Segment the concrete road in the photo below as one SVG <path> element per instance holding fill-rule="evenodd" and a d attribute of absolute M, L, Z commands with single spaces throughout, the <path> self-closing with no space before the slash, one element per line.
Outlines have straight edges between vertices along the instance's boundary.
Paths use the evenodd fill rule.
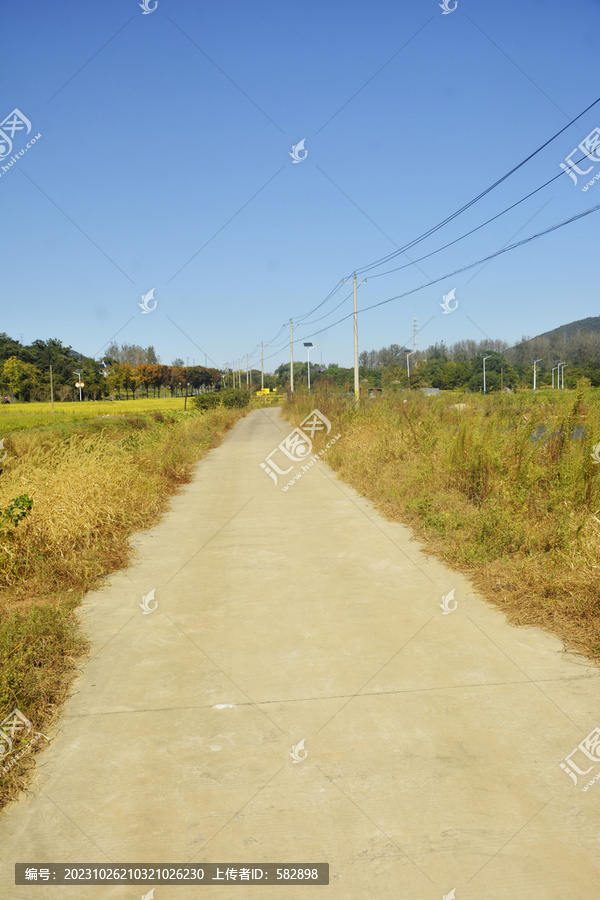
<path fill-rule="evenodd" d="M 322 463 L 315 464 L 285 493 L 258 465 L 291 430 L 277 409 L 251 412 L 197 468 L 194 480 L 175 498 L 161 524 L 137 537 L 135 563 L 85 600 L 81 619 L 93 645 L 47 749 L 40 753 L 32 791 L 0 816 L 1 899 L 140 900 L 153 886 L 14 886 L 14 862 L 99 864 L 228 863 L 237 868 L 272 863 L 330 863 L 330 884 L 319 887 L 211 883 L 204 886 L 155 886 L 153 900 L 258 897 L 405 898 L 409 900 L 597 900 L 599 893 L 600 780 L 583 790 L 600 772 L 600 673 L 583 659 L 563 653 L 560 642 L 536 629 L 513 628 L 475 593 L 467 580 L 425 554 L 404 526 L 387 522 Z M 445 614 L 439 604 L 453 590 L 456 609 Z"/>

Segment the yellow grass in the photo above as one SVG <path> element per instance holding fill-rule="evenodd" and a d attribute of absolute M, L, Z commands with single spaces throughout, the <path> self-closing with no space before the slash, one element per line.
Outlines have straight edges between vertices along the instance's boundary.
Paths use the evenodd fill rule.
<path fill-rule="evenodd" d="M 600 441 L 600 391 L 583 387 L 578 393 L 471 396 L 430 398 L 415 391 L 373 401 L 363 401 L 357 410 L 352 399 L 328 396 L 298 397 L 285 409 L 295 425 L 317 406 L 343 436 L 327 454 L 326 461 L 341 477 L 371 500 L 387 518 L 407 523 L 426 544 L 428 551 L 469 576 L 484 596 L 502 608 L 513 623 L 539 625 L 560 635 L 571 647 L 597 661 L 600 657 L 600 467 L 593 462 L 592 451 Z M 536 427 L 547 425 L 546 440 L 535 439 Z M 314 444 L 317 451 L 327 439 L 320 436 Z M 581 428 L 579 440 L 567 437 Z"/>
<path fill-rule="evenodd" d="M 15 497 L 25 494 L 34 501 L 30 514 L 9 533 L 0 528 L 0 720 L 17 707 L 34 725 L 42 733 L 65 696 L 77 658 L 85 651 L 85 642 L 76 627 L 73 609 L 84 594 L 99 583 L 101 577 L 125 565 L 130 554 L 128 536 L 157 522 L 174 490 L 189 479 L 194 464 L 223 438 L 224 434 L 246 411 L 220 408 L 204 413 L 182 412 L 182 400 L 165 403 L 164 399 L 116 405 L 128 414 L 107 418 L 87 417 L 87 407 L 115 409 L 115 404 L 73 404 L 58 422 L 42 410 L 24 411 L 20 423 L 16 412 L 4 413 L 3 425 L 16 421 L 21 427 L 4 431 L 7 455 L 0 478 L 0 511 Z M 15 794 L 32 760 L 29 753 L 0 778 L 0 803 Z"/>
<path fill-rule="evenodd" d="M 115 416 L 149 412 L 157 410 L 170 411 L 183 410 L 185 398 L 167 398 L 163 397 L 159 399 L 147 398 L 117 401 L 54 402 L 54 412 L 52 412 L 50 403 L 35 402 L 29 403 L 0 404 L 0 439 L 9 431 L 39 427 L 50 426 L 89 420 L 104 415 Z M 188 409 L 191 401 L 188 397 Z"/>

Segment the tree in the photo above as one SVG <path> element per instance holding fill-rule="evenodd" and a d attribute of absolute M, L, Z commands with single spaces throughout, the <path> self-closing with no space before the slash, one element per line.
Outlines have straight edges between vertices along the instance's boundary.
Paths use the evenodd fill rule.
<path fill-rule="evenodd" d="M 11 393 L 14 402 L 15 393 L 20 399 L 25 400 L 30 399 L 31 392 L 39 388 L 41 383 L 41 372 L 34 366 L 30 363 L 24 362 L 15 356 L 11 356 L 4 364 L 2 368 L 2 381 L 8 388 Z"/>
<path fill-rule="evenodd" d="M 126 363 L 114 363 L 111 367 L 109 376 L 106 378 L 107 386 L 111 393 L 116 393 L 121 400 L 121 391 L 125 389 L 126 399 L 129 399 L 128 395 L 133 386 L 134 371 L 130 365 Z"/>
<path fill-rule="evenodd" d="M 136 373 L 143 393 L 144 387 L 146 390 L 146 396 L 148 397 L 149 386 L 151 383 L 152 372 L 153 366 L 143 363 L 145 364 L 139 364 L 136 368 Z"/>
<path fill-rule="evenodd" d="M 149 355 L 153 357 L 153 362 L 157 361 L 155 352 L 153 346 L 146 349 L 138 345 L 125 343 L 120 346 L 114 342 L 108 347 L 107 356 L 112 360 L 122 363 L 126 363 L 135 368 L 138 364 L 150 362 Z"/>
<path fill-rule="evenodd" d="M 183 367 L 173 365 L 175 366 L 169 367 L 169 372 L 167 380 L 167 385 L 171 393 L 171 397 L 176 396 L 178 388 L 183 386 L 186 381 Z"/>
<path fill-rule="evenodd" d="M 486 360 L 486 394 L 500 390 L 503 381 L 505 387 L 514 387 L 517 383 L 517 378 L 514 369 L 504 358 L 501 353 L 490 351 Z M 471 364 L 471 376 L 468 383 L 469 390 L 474 391 L 483 390 L 483 356 L 473 357 Z"/>
<path fill-rule="evenodd" d="M 121 373 L 122 383 L 126 393 L 126 400 L 129 400 L 128 394 L 129 390 L 135 391 L 135 386 L 137 382 L 132 366 L 127 363 L 122 363 L 120 367 Z"/>
<path fill-rule="evenodd" d="M 193 389 L 198 390 L 200 387 L 212 384 L 212 376 L 208 369 L 207 369 L 202 366 L 192 366 L 194 367 L 189 367 L 184 370 L 186 381 L 191 385 Z"/>
<path fill-rule="evenodd" d="M 5 333 L 0 333 L 0 362 L 2 362 L 13 356 L 19 356 L 19 354 L 22 349 L 22 345 L 17 341 L 11 338 Z"/>

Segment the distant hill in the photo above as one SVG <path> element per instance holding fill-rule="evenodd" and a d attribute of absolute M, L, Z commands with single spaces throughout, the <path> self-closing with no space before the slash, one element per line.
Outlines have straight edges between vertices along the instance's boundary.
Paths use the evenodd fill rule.
<path fill-rule="evenodd" d="M 524 339 L 521 343 L 528 343 L 535 340 L 546 339 L 553 343 L 558 339 L 568 339 L 582 332 L 600 332 L 600 316 L 599 316 L 577 320 L 571 323 L 560 326 L 554 329 L 540 334 L 535 337 Z"/>
<path fill-rule="evenodd" d="M 514 346 L 506 350 L 506 358 L 516 365 L 531 365 L 532 358 L 537 356 L 542 359 L 541 372 L 561 360 L 567 363 L 573 372 L 577 366 L 585 376 L 591 378 L 594 384 L 600 384 L 600 315 L 577 320 L 533 337 L 525 337 Z"/>

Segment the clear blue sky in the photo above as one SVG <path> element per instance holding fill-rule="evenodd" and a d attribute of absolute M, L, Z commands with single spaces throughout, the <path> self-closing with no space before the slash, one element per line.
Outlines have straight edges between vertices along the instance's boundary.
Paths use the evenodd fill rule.
<path fill-rule="evenodd" d="M 13 155 L 37 132 L 42 137 L 0 177 L 3 235 L 1 330 L 25 342 L 56 337 L 87 355 L 99 357 L 110 340 L 154 346 L 163 363 L 209 359 L 220 366 L 253 351 L 274 337 L 290 317 L 300 317 L 321 302 L 341 278 L 400 247 L 462 206 L 533 151 L 600 95 L 596 74 L 600 11 L 599 0 L 507 0 L 488 3 L 459 0 L 455 11 L 444 16 L 436 0 L 354 3 L 313 2 L 159 0 L 155 11 L 144 16 L 136 0 L 21 2 L 0 7 L 3 51 L 1 120 L 17 107 L 32 121 L 32 135 L 15 134 Z M 418 345 L 487 336 L 513 342 L 576 319 L 600 314 L 597 261 L 600 214 L 595 214 L 490 262 L 478 275 L 474 269 L 359 316 L 360 351 L 411 340 L 413 314 L 423 327 Z M 490 226 L 417 266 L 368 281 L 359 291 L 359 310 L 449 272 L 600 203 L 600 180 L 584 194 L 579 188 L 600 169 L 598 161 L 576 187 L 566 174 Z M 560 172 L 559 164 L 600 122 L 600 103 L 509 180 L 445 228 L 408 252 L 413 260 L 464 233 Z M 313 360 L 352 365 L 352 319 L 313 337 Z M 306 359 L 302 340 L 351 311 L 351 297 L 327 319 L 296 328 L 296 358 Z M 290 359 L 285 330 L 265 351 L 266 371 Z M 158 307 L 143 316 L 137 302 L 153 287 Z M 460 306 L 444 317 L 439 302 L 453 288 Z M 304 138 L 307 157 L 295 165 L 288 153 Z M 306 323 L 330 311 L 351 291 L 344 289 Z"/>

